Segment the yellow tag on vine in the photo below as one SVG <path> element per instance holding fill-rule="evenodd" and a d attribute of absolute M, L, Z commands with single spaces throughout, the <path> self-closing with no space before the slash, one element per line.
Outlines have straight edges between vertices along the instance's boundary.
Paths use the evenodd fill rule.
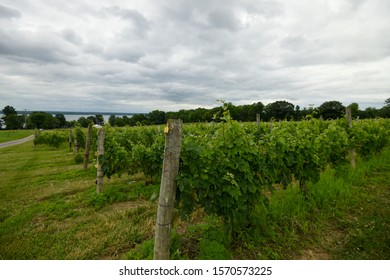
<path fill-rule="evenodd" d="M 169 131 L 169 126 L 167 125 L 164 129 L 164 133 L 167 134 Z"/>

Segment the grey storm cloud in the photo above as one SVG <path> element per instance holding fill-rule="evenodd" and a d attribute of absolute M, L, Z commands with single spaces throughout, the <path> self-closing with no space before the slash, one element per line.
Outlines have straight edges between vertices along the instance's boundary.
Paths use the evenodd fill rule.
<path fill-rule="evenodd" d="M 35 33 L 21 31 L 5 32 L 0 29 L 0 36 L 2 39 L 0 42 L 0 54 L 11 57 L 17 61 L 23 60 L 27 62 L 32 61 L 49 63 L 68 62 L 68 57 L 72 55 L 71 50 L 64 48 L 54 35 L 46 34 L 41 34 L 37 36 Z"/>
<path fill-rule="evenodd" d="M 334 100 L 347 104 L 358 101 L 362 108 L 369 106 L 381 107 L 389 96 L 390 82 L 387 76 L 390 71 L 390 10 L 390 2 L 386 0 L 301 1 L 297 0 L 242 0 L 238 1 L 196 0 L 190 1 L 168 0 L 155 1 L 87 0 L 58 2 L 52 1 L 3 0 L 0 9 L 0 108 L 7 105 L 34 110 L 87 110 L 145 112 L 160 109 L 167 111 L 218 105 L 217 98 L 239 105 L 260 102 L 267 103 L 279 100 L 286 100 L 302 107 Z"/>
<path fill-rule="evenodd" d="M 0 18 L 18 18 L 22 17 L 22 13 L 18 10 L 13 8 L 1 5 L 0 6 Z"/>
<path fill-rule="evenodd" d="M 240 22 L 236 17 L 234 13 L 231 9 L 221 8 L 218 9 L 213 11 L 209 14 L 209 21 L 211 25 L 217 28 L 226 29 L 231 31 L 235 31 L 239 29 L 240 27 Z"/>
<path fill-rule="evenodd" d="M 118 16 L 125 20 L 130 20 L 136 27 L 144 29 L 148 29 L 149 27 L 149 23 L 147 20 L 139 11 L 131 9 L 124 9 L 117 6 L 114 6 L 103 9 L 106 11 L 110 14 Z"/>
<path fill-rule="evenodd" d="M 73 44 L 77 45 L 81 45 L 83 42 L 83 38 L 80 36 L 73 30 L 69 28 L 68 28 L 61 30 L 61 35 L 62 35 L 64 39 Z"/>

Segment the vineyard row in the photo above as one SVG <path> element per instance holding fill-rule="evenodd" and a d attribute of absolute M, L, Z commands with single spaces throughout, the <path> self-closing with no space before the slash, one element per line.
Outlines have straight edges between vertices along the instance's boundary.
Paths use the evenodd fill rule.
<path fill-rule="evenodd" d="M 272 190 L 277 184 L 286 188 L 293 182 L 297 182 L 304 194 L 308 195 L 310 191 L 310 183 L 315 183 L 324 169 L 328 167 L 336 167 L 351 163 L 360 158 L 365 158 L 380 151 L 389 144 L 390 120 L 380 119 L 355 121 L 350 126 L 346 119 L 328 121 L 313 119 L 298 122 L 254 123 L 241 123 L 231 119 L 229 113 L 224 111 L 221 122 L 190 124 L 183 125 L 179 172 L 177 179 L 177 204 L 183 214 L 188 214 L 198 207 L 202 207 L 207 213 L 219 215 L 230 225 L 247 225 L 251 223 L 253 214 L 261 201 L 267 202 L 264 190 Z M 100 166 L 104 176 L 120 175 L 124 173 L 137 174 L 141 172 L 150 180 L 154 181 L 161 177 L 164 148 L 164 129 L 153 127 L 137 127 L 113 128 L 106 126 L 105 131 L 104 154 L 99 157 Z M 58 147 L 61 142 L 70 140 L 69 132 L 38 132 L 34 144 L 51 144 Z M 84 147 L 86 138 L 85 133 L 81 128 L 75 128 L 72 136 L 80 147 Z M 97 151 L 97 130 L 92 133 L 92 150 Z"/>

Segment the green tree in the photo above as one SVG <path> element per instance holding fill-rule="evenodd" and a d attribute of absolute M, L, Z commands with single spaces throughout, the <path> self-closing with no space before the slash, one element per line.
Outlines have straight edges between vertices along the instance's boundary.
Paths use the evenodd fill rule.
<path fill-rule="evenodd" d="M 17 112 L 15 108 L 9 105 L 8 105 L 4 107 L 2 111 L 5 116 L 12 115 L 17 115 Z"/>
<path fill-rule="evenodd" d="M 163 111 L 155 110 L 147 114 L 147 117 L 151 124 L 165 124 L 166 122 L 166 113 Z"/>
<path fill-rule="evenodd" d="M 44 112 L 32 112 L 28 117 L 27 122 L 27 126 L 28 128 L 49 129 L 58 128 L 59 126 L 59 120 L 51 115 L 51 114 Z"/>
<path fill-rule="evenodd" d="M 82 127 L 83 127 L 87 128 L 89 123 L 97 124 L 97 121 L 95 116 L 88 116 L 86 119 L 86 121 L 85 126 L 82 125 Z"/>
<path fill-rule="evenodd" d="M 80 117 L 77 121 L 77 122 L 80 126 L 84 128 L 88 127 L 89 120 L 86 118 L 82 116 L 83 117 Z"/>
<path fill-rule="evenodd" d="M 62 114 L 56 114 L 55 117 L 58 121 L 58 124 L 60 128 L 63 128 L 67 126 L 67 122 L 65 116 Z"/>
<path fill-rule="evenodd" d="M 265 105 L 261 102 L 256 102 L 258 103 L 254 103 L 251 105 L 253 109 L 253 113 L 252 114 L 254 117 L 253 121 L 256 120 L 256 118 L 255 120 L 257 114 L 260 114 L 261 119 L 264 119 L 265 117 Z"/>
<path fill-rule="evenodd" d="M 135 114 L 130 118 L 129 123 L 129 125 L 134 126 L 139 125 L 143 125 L 148 124 L 148 122 L 146 116 L 143 114 Z"/>
<path fill-rule="evenodd" d="M 108 121 L 112 128 L 113 127 L 116 125 L 116 121 L 117 119 L 115 115 L 113 114 L 111 114 L 108 120 Z"/>
<path fill-rule="evenodd" d="M 22 129 L 25 121 L 24 116 L 15 114 L 13 115 L 9 115 L 5 117 L 3 117 L 4 123 L 6 127 L 6 129 L 13 130 L 18 129 Z"/>
<path fill-rule="evenodd" d="M 328 101 L 326 102 L 325 102 L 318 107 L 320 115 L 326 120 L 329 119 L 335 119 L 343 117 L 345 114 L 345 106 L 343 106 L 341 102 L 337 101 Z"/>
<path fill-rule="evenodd" d="M 122 117 L 116 117 L 115 124 L 117 127 L 122 127 L 126 125 L 125 122 L 124 117 L 120 118 Z"/>
<path fill-rule="evenodd" d="M 385 105 L 381 110 L 381 116 L 385 118 L 390 118 L 390 98 L 389 98 L 385 100 Z"/>
<path fill-rule="evenodd" d="M 123 119 L 123 125 L 122 126 L 130 125 L 131 121 L 131 118 L 125 115 L 122 119 Z"/>
<path fill-rule="evenodd" d="M 371 107 L 367 107 L 363 112 L 363 118 L 375 118 L 379 116 L 379 110 L 375 108 Z"/>
<path fill-rule="evenodd" d="M 95 123 L 99 125 L 104 125 L 104 121 L 105 123 L 103 115 L 99 114 L 101 115 L 95 115 L 96 122 Z"/>
<path fill-rule="evenodd" d="M 189 122 L 189 111 L 184 109 L 182 109 L 178 111 L 177 114 L 177 118 L 182 120 L 185 123 Z"/>
<path fill-rule="evenodd" d="M 66 123 L 66 127 L 72 128 L 73 127 L 77 124 L 77 120 L 70 120 L 72 121 L 67 121 Z"/>
<path fill-rule="evenodd" d="M 300 119 L 306 118 L 309 117 L 319 117 L 319 113 L 318 108 L 316 108 L 315 109 L 314 104 L 309 104 L 309 107 L 304 107 L 304 108 L 300 110 L 299 114 L 301 118 Z M 299 120 L 299 117 L 298 118 Z"/>
<path fill-rule="evenodd" d="M 299 105 L 296 105 L 295 107 L 295 111 L 294 116 L 295 114 L 295 120 L 301 120 L 304 116 L 303 117 L 301 109 Z"/>
<path fill-rule="evenodd" d="M 295 111 L 294 107 L 295 108 L 293 104 L 286 101 L 277 101 L 267 105 L 265 108 L 266 115 L 268 120 L 272 118 L 274 118 L 277 120 L 290 119 L 294 117 Z"/>
<path fill-rule="evenodd" d="M 3 112 L 3 118 L 2 116 L 3 123 L 6 127 L 6 129 L 22 129 L 25 121 L 24 116 L 20 115 L 17 115 L 15 108 L 9 105 L 8 105 L 4 107 Z"/>
<path fill-rule="evenodd" d="M 355 118 L 359 115 L 359 107 L 358 103 L 353 103 L 351 104 L 347 107 L 351 108 L 352 117 Z"/>

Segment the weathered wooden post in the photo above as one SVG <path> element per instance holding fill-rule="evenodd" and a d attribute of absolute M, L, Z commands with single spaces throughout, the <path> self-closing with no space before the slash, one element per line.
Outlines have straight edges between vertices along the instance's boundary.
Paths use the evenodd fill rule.
<path fill-rule="evenodd" d="M 356 153 L 354 148 L 352 147 L 350 147 L 349 152 L 349 157 L 351 165 L 354 169 L 356 166 Z M 352 128 L 353 123 L 352 122 L 352 115 L 351 108 L 349 107 L 347 107 L 346 110 L 347 119 L 349 128 Z"/>
<path fill-rule="evenodd" d="M 256 116 L 257 126 L 260 131 L 260 113 L 257 113 Z"/>
<path fill-rule="evenodd" d="M 69 132 L 68 142 L 69 142 L 70 151 L 72 151 L 72 144 L 73 140 L 72 133 L 72 129 L 70 129 Z"/>
<path fill-rule="evenodd" d="M 79 152 L 79 144 L 77 138 L 77 134 L 74 140 L 74 154 L 78 154 Z"/>
<path fill-rule="evenodd" d="M 102 159 L 104 155 L 104 146 L 105 132 L 103 128 L 100 128 L 98 132 L 98 138 L 97 157 L 97 170 L 96 189 L 97 193 L 100 193 L 102 189 L 103 185 L 103 179 L 104 175 L 102 167 Z"/>
<path fill-rule="evenodd" d="M 89 156 L 90 152 L 92 136 L 92 125 L 91 122 L 88 126 L 88 128 L 86 142 L 84 157 L 84 162 L 83 169 L 86 170 L 88 169 Z"/>
<path fill-rule="evenodd" d="M 173 221 L 174 207 L 176 192 L 176 179 L 179 169 L 180 149 L 182 133 L 182 121 L 170 119 L 167 123 L 167 125 L 164 130 L 165 136 L 165 144 L 163 166 L 161 181 L 159 198 L 155 233 L 154 256 L 154 260 L 165 260 L 169 259 L 170 253 L 170 238 Z"/>

